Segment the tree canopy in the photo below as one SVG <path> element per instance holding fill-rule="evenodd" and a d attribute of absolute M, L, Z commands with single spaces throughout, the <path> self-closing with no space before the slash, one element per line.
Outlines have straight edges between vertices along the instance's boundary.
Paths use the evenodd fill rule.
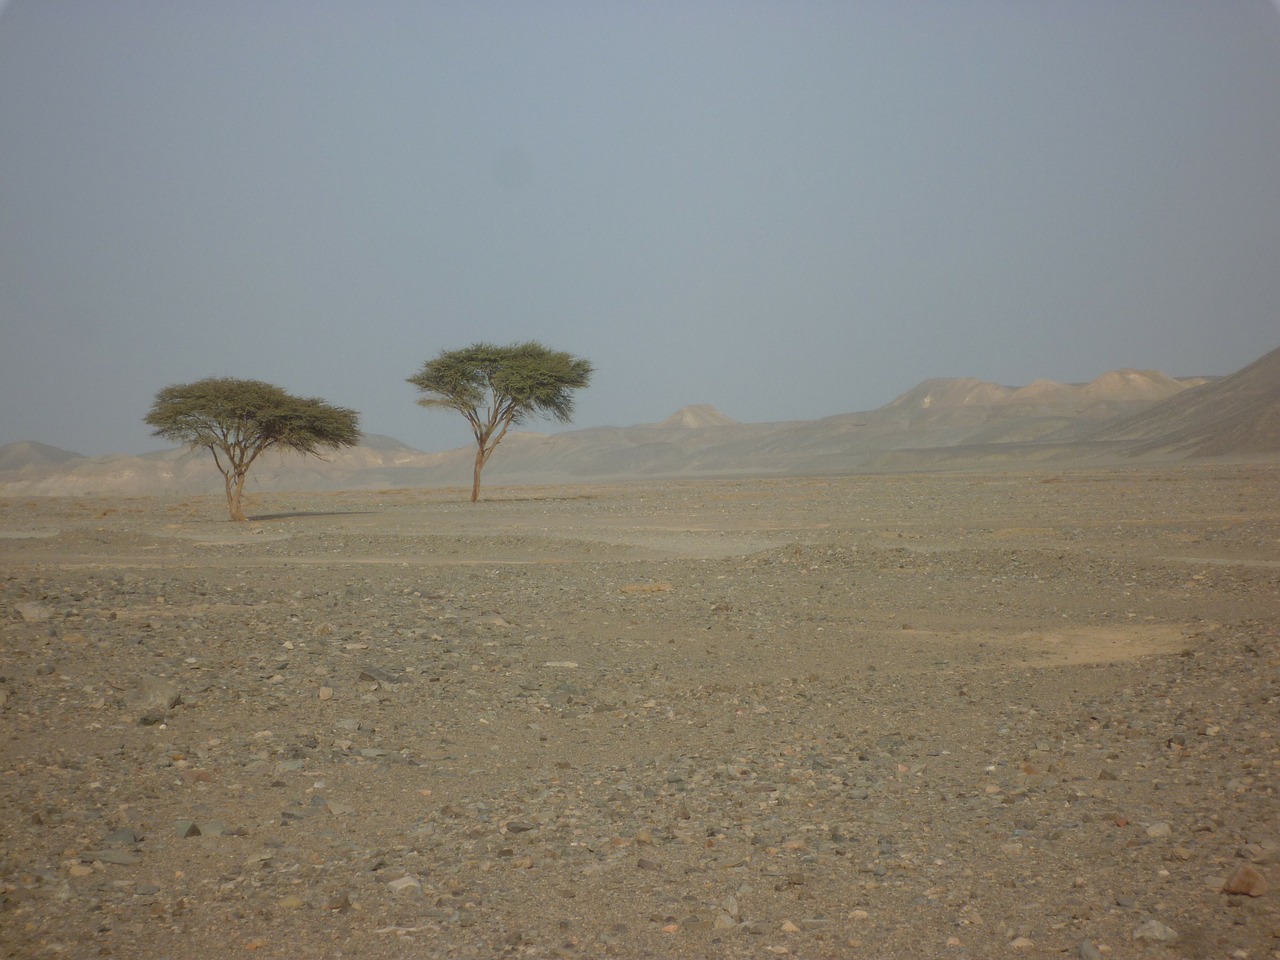
<path fill-rule="evenodd" d="M 594 368 L 589 361 L 564 352 L 551 350 L 534 340 L 505 346 L 481 342 L 460 350 L 444 351 L 424 364 L 419 373 L 407 380 L 421 391 L 420 406 L 460 411 L 470 425 L 478 447 L 473 472 L 472 503 L 478 499 L 482 469 L 510 427 L 537 416 L 547 416 L 566 423 L 572 419 L 574 391 L 588 386 Z"/>
<path fill-rule="evenodd" d="M 262 452 L 273 447 L 316 456 L 320 450 L 355 445 L 359 440 L 358 415 L 354 410 L 333 406 L 319 399 L 296 397 L 266 382 L 223 377 L 170 386 L 159 391 L 144 421 L 153 428 L 153 435 L 194 448 L 208 448 L 225 480 L 228 506 L 232 520 L 246 520 L 242 504 L 244 483 L 250 468 Z"/>

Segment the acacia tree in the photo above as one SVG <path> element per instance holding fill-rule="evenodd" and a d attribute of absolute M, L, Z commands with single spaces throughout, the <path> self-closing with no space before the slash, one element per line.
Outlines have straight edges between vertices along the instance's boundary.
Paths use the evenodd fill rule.
<path fill-rule="evenodd" d="M 248 471 L 263 450 L 278 448 L 318 456 L 318 451 L 354 445 L 360 438 L 356 411 L 330 405 L 319 399 L 296 397 L 277 387 L 261 381 L 226 378 L 208 378 L 194 383 L 169 386 L 160 391 L 144 421 L 154 428 L 153 435 L 194 448 L 208 448 L 224 478 L 230 518 L 234 521 L 246 521 L 241 501 Z"/>
<path fill-rule="evenodd" d="M 455 351 L 444 351 L 423 365 L 419 373 L 407 380 L 424 394 L 417 402 L 424 407 L 449 409 L 461 412 L 471 426 L 477 445 L 473 474 L 472 503 L 478 499 L 482 469 L 511 426 L 542 414 L 567 423 L 572 417 L 574 391 L 588 386 L 594 368 L 588 360 L 550 349 L 534 341 L 503 346 L 481 343 Z"/>

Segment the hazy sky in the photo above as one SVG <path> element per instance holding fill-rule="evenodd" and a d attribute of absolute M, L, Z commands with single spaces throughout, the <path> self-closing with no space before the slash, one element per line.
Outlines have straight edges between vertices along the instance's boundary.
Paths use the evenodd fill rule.
<path fill-rule="evenodd" d="M 1079 382 L 1124 365 L 1181 375 L 1230 373 L 1280 344 L 1280 14 L 1268 0 L 912 0 L 804 2 L 428 2 L 13 0 L 0 11 L 0 443 L 31 439 L 88 454 L 158 449 L 142 421 L 158 388 L 211 375 L 256 378 L 361 411 L 362 427 L 431 451 L 471 442 L 461 417 L 419 408 L 406 378 L 442 349 L 531 338 L 595 361 L 595 385 L 579 395 L 574 427 L 657 422 L 685 404 L 710 403 L 740 421 L 806 419 L 880 406 L 928 376 L 974 376 L 1016 386 L 1040 377 Z"/>

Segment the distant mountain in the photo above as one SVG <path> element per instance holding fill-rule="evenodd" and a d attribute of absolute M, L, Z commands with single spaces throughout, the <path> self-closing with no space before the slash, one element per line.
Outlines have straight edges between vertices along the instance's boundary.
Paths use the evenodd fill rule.
<path fill-rule="evenodd" d="M 31 472 L 83 458 L 78 454 L 36 442 L 23 441 L 0 446 L 0 472 Z"/>
<path fill-rule="evenodd" d="M 1195 387 L 1141 412 L 1106 425 L 1091 435 L 1089 439 L 1127 443 L 1134 455 L 1162 452 L 1196 457 L 1271 454 L 1280 452 L 1280 348 L 1233 374 Z"/>
<path fill-rule="evenodd" d="M 1202 382 L 1203 378 L 1177 380 L 1159 372 L 1124 369 L 1105 373 L 1087 384 L 1067 384 L 1049 380 L 1038 380 L 1027 386 L 1014 388 L 976 379 L 929 379 L 890 402 L 881 410 L 913 413 L 937 420 L 1001 418 L 1014 414 L 1050 414 L 1102 418 L 1144 408 Z"/>
<path fill-rule="evenodd" d="M 1156 371 L 1116 370 L 1083 385 L 1040 380 L 1018 388 L 970 378 L 928 379 L 878 409 L 808 421 L 741 424 L 708 404 L 685 407 L 658 423 L 623 427 L 597 427 L 554 434 L 510 433 L 484 473 L 486 485 L 575 482 L 687 476 L 789 475 L 954 468 L 987 465 L 1116 461 L 1124 457 L 1253 456 L 1280 458 L 1280 353 L 1279 349 L 1237 373 L 1220 379 L 1172 378 Z M 0 448 L 0 496 L 220 492 L 222 479 L 206 451 L 164 450 L 142 456 L 84 457 L 28 442 Z M 390 437 L 367 434 L 359 445 L 316 458 L 269 452 L 253 467 L 248 491 L 468 486 L 475 456 L 472 444 L 437 453 L 425 453 Z"/>
<path fill-rule="evenodd" d="M 710 405 L 703 404 L 683 407 L 674 414 L 657 424 L 659 428 L 679 428 L 699 429 L 709 427 L 731 426 L 739 423 Z"/>

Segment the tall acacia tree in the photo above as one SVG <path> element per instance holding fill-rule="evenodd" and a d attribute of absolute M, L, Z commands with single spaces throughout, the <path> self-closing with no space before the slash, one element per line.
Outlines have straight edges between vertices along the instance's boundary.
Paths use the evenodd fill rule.
<path fill-rule="evenodd" d="M 502 346 L 480 343 L 455 351 L 444 351 L 423 365 L 419 373 L 407 380 L 423 393 L 417 402 L 424 407 L 450 409 L 461 413 L 470 424 L 477 446 L 473 472 L 472 503 L 478 500 L 482 470 L 510 427 L 540 414 L 566 423 L 572 419 L 574 391 L 588 386 L 594 369 L 588 360 L 550 349 L 535 341 Z"/>
<path fill-rule="evenodd" d="M 193 448 L 208 448 L 224 478 L 230 518 L 234 521 L 246 521 L 242 503 L 244 484 L 250 468 L 263 451 L 274 447 L 317 457 L 319 450 L 355 445 L 360 437 L 356 411 L 331 405 L 319 399 L 296 397 L 277 387 L 261 381 L 226 378 L 208 378 L 194 383 L 170 386 L 160 390 L 144 422 L 155 428 L 152 434 Z"/>

